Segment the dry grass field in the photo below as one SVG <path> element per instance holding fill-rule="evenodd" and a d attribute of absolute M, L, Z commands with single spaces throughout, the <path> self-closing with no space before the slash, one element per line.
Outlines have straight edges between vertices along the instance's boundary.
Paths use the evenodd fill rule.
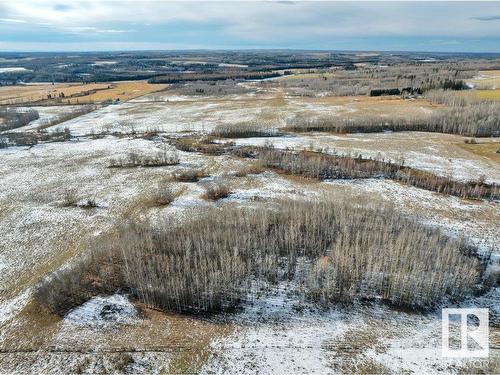
<path fill-rule="evenodd" d="M 82 94 L 87 91 L 98 90 L 106 90 L 111 85 L 106 83 L 99 83 L 97 84 L 42 84 L 22 86 L 21 85 L 0 87 L 0 104 L 16 104 L 36 102 L 38 101 L 47 100 L 49 95 L 54 98 L 57 98 L 62 93 L 67 97 Z"/>
<path fill-rule="evenodd" d="M 500 141 L 493 139 L 494 140 L 485 139 L 483 140 L 476 140 L 477 143 L 456 143 L 461 148 L 477 155 L 491 160 L 496 162 L 500 164 Z"/>
<path fill-rule="evenodd" d="M 425 99 L 406 100 L 399 97 L 381 97 L 359 96 L 329 96 L 325 97 L 317 97 L 313 98 L 309 97 L 301 98 L 299 101 L 312 107 L 321 106 L 337 109 L 340 116 L 349 117 L 365 116 L 396 117 L 409 116 L 417 114 L 428 113 L 436 109 L 443 108 L 443 105 L 434 104 Z"/>
<path fill-rule="evenodd" d="M 26 104 L 38 102 L 51 103 L 80 104 L 103 102 L 107 100 L 116 100 L 125 101 L 166 88 L 166 85 L 157 84 L 153 85 L 143 81 L 134 81 L 132 82 L 100 83 L 78 84 L 43 84 L 20 86 L 22 85 L 0 87 L 0 105 L 17 104 Z"/>
<path fill-rule="evenodd" d="M 488 70 L 486 71 L 479 71 L 478 76 L 471 79 L 467 80 L 467 83 L 473 86 L 478 89 L 496 89 L 500 88 L 500 70 Z"/>
<path fill-rule="evenodd" d="M 475 93 L 479 98 L 490 100 L 496 100 L 494 101 L 500 100 L 500 89 L 492 89 L 490 90 L 476 90 Z"/>
<path fill-rule="evenodd" d="M 161 84 L 151 84 L 144 81 L 132 81 L 130 82 L 125 82 L 113 83 L 110 88 L 97 91 L 89 95 L 83 97 L 70 99 L 70 104 L 83 103 L 89 103 L 102 102 L 108 100 L 114 100 L 127 101 L 131 99 L 164 89 L 169 85 Z"/>

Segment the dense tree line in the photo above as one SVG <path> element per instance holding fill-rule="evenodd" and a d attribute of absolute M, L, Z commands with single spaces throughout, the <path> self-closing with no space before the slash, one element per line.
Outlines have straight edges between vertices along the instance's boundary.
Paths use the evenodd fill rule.
<path fill-rule="evenodd" d="M 477 102 L 466 107 L 458 106 L 437 110 L 430 114 L 413 115 L 406 117 L 393 117 L 387 118 L 366 116 L 353 118 L 342 118 L 335 116 L 325 116 L 313 118 L 301 116 L 297 116 L 288 120 L 286 129 L 294 131 L 321 131 L 338 133 L 373 132 L 379 132 L 387 130 L 394 131 L 422 131 L 448 133 L 476 137 L 500 136 L 500 104 L 496 102 Z"/>
<path fill-rule="evenodd" d="M 194 73 L 172 74 L 164 75 L 151 78 L 148 82 L 153 83 L 174 83 L 192 81 L 215 81 L 231 79 L 233 80 L 244 79 L 262 79 L 276 77 L 280 76 L 282 74 L 275 72 L 264 72 L 256 71 L 258 72 L 248 71 L 225 71 L 223 72 L 210 72 Z"/>
<path fill-rule="evenodd" d="M 35 120 L 39 119 L 39 114 L 37 110 L 31 108 L 23 109 L 5 107 L 0 109 L 0 131 L 10 130 L 24 126 Z"/>
<path fill-rule="evenodd" d="M 305 151 L 297 152 L 275 149 L 271 147 L 251 148 L 250 153 L 261 161 L 264 166 L 279 169 L 288 173 L 321 179 L 386 178 L 395 180 L 416 187 L 440 193 L 453 195 L 464 198 L 500 200 L 500 186 L 493 184 L 488 184 L 483 181 L 472 181 L 466 182 L 458 181 L 442 176 L 438 176 L 430 172 L 419 170 L 389 162 L 379 160 L 356 157 L 326 154 L 317 152 Z"/>
<path fill-rule="evenodd" d="M 194 312 L 215 312 L 233 308 L 244 298 L 254 298 L 263 291 L 258 284 L 288 281 L 297 287 L 293 291 L 314 303 L 348 302 L 361 299 L 381 299 L 394 305 L 418 308 L 432 308 L 446 297 L 461 298 L 470 293 L 482 279 L 484 267 L 472 250 L 459 240 L 448 237 L 438 230 L 427 227 L 397 213 L 391 208 L 358 201 L 322 199 L 312 202 L 282 201 L 247 209 L 229 207 L 188 214 L 192 219 L 179 224 L 167 218 L 162 222 L 124 225 L 112 234 L 99 238 L 84 258 L 73 267 L 62 270 L 43 284 L 37 292 L 38 301 L 59 314 L 98 293 L 112 293 L 118 290 L 127 291 L 147 305 L 166 310 Z M 296 272 L 299 265 L 302 272 Z"/>

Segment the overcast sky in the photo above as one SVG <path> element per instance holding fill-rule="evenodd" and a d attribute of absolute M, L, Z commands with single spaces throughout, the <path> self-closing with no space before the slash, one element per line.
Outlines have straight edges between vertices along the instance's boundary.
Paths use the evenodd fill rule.
<path fill-rule="evenodd" d="M 0 0 L 0 51 L 60 51 L 113 50 L 291 48 L 297 49 L 425 51 L 462 52 L 500 52 L 500 2 L 326 2 L 293 1 L 260 2 L 126 1 L 60 1 Z"/>

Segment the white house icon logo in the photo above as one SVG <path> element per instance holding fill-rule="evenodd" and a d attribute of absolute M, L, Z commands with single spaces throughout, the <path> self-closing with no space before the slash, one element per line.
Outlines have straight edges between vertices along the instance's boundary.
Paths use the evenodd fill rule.
<path fill-rule="evenodd" d="M 489 353 L 489 314 L 488 309 L 478 308 L 447 308 L 442 310 L 442 353 L 443 357 L 467 358 L 481 358 L 488 357 Z M 450 316 L 454 316 L 460 320 L 459 324 L 454 324 L 455 328 L 459 328 L 459 332 L 452 330 L 453 326 L 450 325 Z M 478 324 L 469 324 L 471 321 Z"/>

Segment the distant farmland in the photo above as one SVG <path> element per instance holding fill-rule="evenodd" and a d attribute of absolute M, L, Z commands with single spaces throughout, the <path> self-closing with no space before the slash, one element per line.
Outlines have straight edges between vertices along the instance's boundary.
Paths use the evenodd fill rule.
<path fill-rule="evenodd" d="M 82 104 L 103 102 L 109 100 L 116 100 L 125 101 L 163 89 L 166 85 L 150 84 L 144 81 L 133 81 L 129 82 L 107 83 L 71 84 L 46 84 L 23 86 L 12 86 L 0 87 L 0 105 L 13 105 L 33 103 L 48 104 Z"/>

